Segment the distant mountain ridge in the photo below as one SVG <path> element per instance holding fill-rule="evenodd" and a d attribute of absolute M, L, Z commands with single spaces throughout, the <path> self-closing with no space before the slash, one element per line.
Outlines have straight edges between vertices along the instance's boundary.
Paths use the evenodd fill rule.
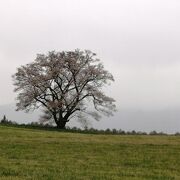
<path fill-rule="evenodd" d="M 38 121 L 38 117 L 40 114 L 40 112 L 36 111 L 28 113 L 27 113 L 20 111 L 16 111 L 16 106 L 13 104 L 9 104 L 5 105 L 0 105 L 0 120 L 5 114 L 7 118 L 7 119 L 13 121 L 15 121 L 19 123 L 28 123 L 34 121 Z"/>
<path fill-rule="evenodd" d="M 155 110 L 151 110 L 147 111 L 143 110 L 121 109 L 112 117 L 106 117 L 102 118 L 99 122 L 93 121 L 92 124 L 94 128 L 101 129 L 113 128 L 120 129 L 127 131 L 133 131 L 131 130 L 149 132 L 155 130 L 159 132 L 162 131 L 166 133 L 173 133 L 180 132 L 180 109 L 175 109 Z M 19 123 L 29 123 L 34 121 L 38 121 L 41 113 L 41 111 L 36 111 L 28 113 L 21 112 L 19 111 L 15 111 L 15 106 L 14 104 L 11 104 L 7 105 L 0 105 L 0 119 L 2 119 L 3 115 L 7 115 L 5 116 L 10 120 L 15 121 Z M 73 126 L 80 126 L 80 125 L 72 120 L 68 125 Z"/>

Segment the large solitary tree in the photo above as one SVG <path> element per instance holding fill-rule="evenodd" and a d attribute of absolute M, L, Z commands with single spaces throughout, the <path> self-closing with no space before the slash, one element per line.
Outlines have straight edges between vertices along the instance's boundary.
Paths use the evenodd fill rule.
<path fill-rule="evenodd" d="M 42 54 L 38 54 L 35 60 L 31 63 L 25 65 L 18 68 L 16 73 L 13 77 L 15 88 L 15 92 L 18 92 L 17 101 L 17 110 L 24 110 L 29 111 L 41 107 L 45 109 L 47 119 L 53 119 L 58 128 L 65 128 L 66 123 L 73 117 L 79 117 L 85 114 L 93 116 L 96 119 L 101 117 L 100 113 L 107 115 L 111 115 L 115 109 L 114 99 L 105 95 L 102 89 L 102 87 L 114 80 L 113 75 L 103 68 L 105 67 L 100 63 L 95 54 L 88 50 L 84 51 L 76 50 L 74 51 L 50 52 L 46 55 Z M 92 107 L 96 110 L 92 112 Z"/>

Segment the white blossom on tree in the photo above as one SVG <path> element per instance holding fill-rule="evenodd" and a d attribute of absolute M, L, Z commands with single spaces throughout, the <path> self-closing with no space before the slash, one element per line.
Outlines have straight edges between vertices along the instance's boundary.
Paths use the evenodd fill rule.
<path fill-rule="evenodd" d="M 81 116 L 78 114 L 84 114 L 89 115 L 97 119 L 101 118 L 100 114 L 108 115 L 112 115 L 115 108 L 114 99 L 105 95 L 102 89 L 104 85 L 108 84 L 114 80 L 113 76 L 105 69 L 100 60 L 96 58 L 96 54 L 88 50 L 84 51 L 76 50 L 74 51 L 50 52 L 46 55 L 42 54 L 38 54 L 35 60 L 31 63 L 25 65 L 18 68 L 16 73 L 13 77 L 15 88 L 15 92 L 18 92 L 17 101 L 17 110 L 25 110 L 27 111 L 41 107 L 45 107 L 45 114 L 44 119 L 48 120 L 53 119 L 58 128 L 64 128 L 66 124 L 71 118 Z M 90 103 L 95 108 L 95 112 L 91 112 Z"/>

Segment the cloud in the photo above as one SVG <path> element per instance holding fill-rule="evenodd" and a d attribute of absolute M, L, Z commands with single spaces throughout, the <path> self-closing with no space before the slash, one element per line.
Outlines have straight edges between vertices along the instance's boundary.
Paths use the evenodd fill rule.
<path fill-rule="evenodd" d="M 106 68 L 115 75 L 116 81 L 112 91 L 114 91 L 119 104 L 129 106 L 135 105 L 142 106 L 153 107 L 153 101 L 157 108 L 166 102 L 172 105 L 178 104 L 179 90 L 179 82 L 180 36 L 179 32 L 180 28 L 180 10 L 180 2 L 174 0 L 170 1 L 166 0 L 154 0 L 150 1 L 138 0 L 137 1 L 131 0 L 124 1 L 116 0 L 100 0 L 96 1 L 80 0 L 76 0 L 72 1 L 68 0 L 43 0 L 36 1 L 34 0 L 29 1 L 17 0 L 16 2 L 12 0 L 0 1 L 0 19 L 1 23 L 0 36 L 0 69 L 3 76 L 0 76 L 0 80 L 4 86 L 0 91 L 1 104 L 12 101 L 14 97 L 11 76 L 20 65 L 33 61 L 37 53 L 45 53 L 51 50 L 73 50 L 77 48 L 84 49 L 89 49 L 97 53 L 99 58 L 104 62 Z"/>

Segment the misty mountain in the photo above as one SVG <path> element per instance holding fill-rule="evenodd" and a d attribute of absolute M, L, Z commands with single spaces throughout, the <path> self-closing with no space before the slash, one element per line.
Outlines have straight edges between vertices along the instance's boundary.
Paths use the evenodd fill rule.
<path fill-rule="evenodd" d="M 34 110 L 36 111 L 26 113 L 22 111 L 17 111 L 15 110 L 16 108 L 15 104 L 9 104 L 7 105 L 0 105 L 0 120 L 2 119 L 5 114 L 7 118 L 7 119 L 13 121 L 17 122 L 18 123 L 25 123 L 25 124 L 33 122 L 37 122 L 39 121 L 39 117 L 42 115 L 42 111 L 38 110 Z M 73 126 L 80 126 L 80 124 L 76 122 L 71 121 L 68 125 L 72 127 Z"/>
<path fill-rule="evenodd" d="M 96 125 L 97 127 L 101 128 L 101 124 L 104 127 L 115 128 L 124 130 L 129 131 L 135 130 L 138 131 L 150 132 L 154 130 L 158 131 L 159 132 L 173 133 L 180 132 L 180 109 L 174 109 L 154 110 L 145 110 L 125 109 L 121 109 L 116 114 L 116 115 L 108 120 L 106 119 L 100 122 L 99 125 L 97 122 Z"/>
<path fill-rule="evenodd" d="M 180 109 L 176 109 L 154 110 L 149 111 L 145 110 L 125 109 L 121 109 L 112 117 L 105 117 L 101 120 L 97 122 L 98 121 L 92 121 L 92 126 L 95 128 L 102 129 L 111 128 L 121 129 L 127 131 L 132 131 L 132 130 L 149 132 L 155 130 L 159 132 L 162 131 L 167 133 L 171 133 L 180 132 Z M 7 105 L 1 105 L 0 108 L 0 120 L 5 114 L 9 120 L 15 121 L 19 123 L 27 123 L 31 122 L 38 121 L 40 116 L 42 112 L 41 112 L 37 110 L 33 112 L 27 113 L 26 113 L 19 111 L 20 112 L 15 111 L 15 105 L 11 104 Z M 79 126 L 80 128 L 80 124 L 72 121 L 66 125 L 70 126 Z"/>
<path fill-rule="evenodd" d="M 20 111 L 16 111 L 16 106 L 14 104 L 10 104 L 6 105 L 0 105 L 0 118 L 1 120 L 3 116 L 6 115 L 7 119 L 13 121 L 15 121 L 19 123 L 28 123 L 34 121 L 38 121 L 38 118 L 41 113 L 42 112 L 36 111 L 27 113 Z"/>

